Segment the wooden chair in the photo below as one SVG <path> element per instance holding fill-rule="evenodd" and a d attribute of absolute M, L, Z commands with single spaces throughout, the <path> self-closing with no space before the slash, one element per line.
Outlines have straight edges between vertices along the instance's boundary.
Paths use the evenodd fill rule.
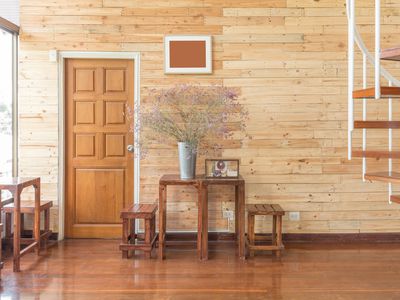
<path fill-rule="evenodd" d="M 52 233 L 50 229 L 50 209 L 53 205 L 52 201 L 40 201 L 40 213 L 44 212 L 44 230 L 41 232 L 39 241 L 37 241 L 40 246 L 40 241 L 43 240 L 44 242 L 44 248 L 47 249 L 47 242 Z M 5 214 L 5 225 L 6 229 L 5 236 L 7 244 L 12 244 L 13 236 L 11 232 L 12 222 L 12 214 L 14 211 L 14 203 L 10 203 L 2 207 Z M 24 236 L 24 215 L 29 214 L 34 215 L 35 205 L 35 201 L 21 201 L 21 235 Z M 35 239 L 33 238 L 21 238 L 21 244 L 29 244 Z M 35 232 L 35 221 L 34 223 L 32 232 Z"/>
<path fill-rule="evenodd" d="M 127 208 L 122 210 L 120 216 L 122 219 L 122 241 L 120 245 L 120 250 L 122 250 L 122 258 L 128 258 L 128 252 L 131 250 L 140 250 L 144 251 L 146 258 L 151 258 L 151 253 L 156 241 L 158 234 L 155 233 L 155 214 L 158 208 L 158 204 L 135 204 Z M 135 219 L 144 219 L 145 227 L 144 239 L 144 243 L 136 243 L 136 239 L 138 236 L 135 232 Z"/>
<path fill-rule="evenodd" d="M 282 249 L 284 249 L 284 246 L 282 242 L 282 217 L 285 213 L 281 206 L 277 204 L 250 204 L 246 206 L 248 213 L 248 236 L 247 243 L 250 255 L 250 256 L 254 256 L 254 250 L 270 250 L 275 251 L 276 255 L 279 256 Z M 272 233 L 272 241 L 271 245 L 262 245 L 256 244 L 256 240 L 263 240 L 261 236 L 256 236 L 255 231 L 255 215 L 269 215 L 273 216 Z"/>

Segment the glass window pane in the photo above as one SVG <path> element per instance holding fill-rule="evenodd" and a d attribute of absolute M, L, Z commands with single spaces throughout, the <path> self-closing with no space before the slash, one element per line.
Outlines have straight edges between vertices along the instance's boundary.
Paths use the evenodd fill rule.
<path fill-rule="evenodd" d="M 13 81 L 12 71 L 13 59 L 12 51 L 13 37 L 11 33 L 0 29 L 0 176 L 12 176 L 13 156 L 12 122 L 13 84 L 12 79 Z"/>

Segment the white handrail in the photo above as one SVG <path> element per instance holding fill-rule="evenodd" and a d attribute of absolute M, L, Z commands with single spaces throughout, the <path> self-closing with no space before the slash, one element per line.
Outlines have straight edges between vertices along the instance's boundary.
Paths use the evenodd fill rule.
<path fill-rule="evenodd" d="M 392 115 L 393 117 L 392 108 L 392 98 L 391 96 L 388 100 L 388 120 L 391 121 L 392 121 Z M 388 131 L 388 148 L 389 154 L 392 150 L 392 128 L 389 128 Z M 389 182 L 388 186 L 388 190 L 389 198 L 388 200 L 391 205 L 392 201 L 391 203 L 392 187 L 392 183 Z M 388 167 L 389 175 L 391 175 L 392 171 L 392 159 L 391 156 L 388 160 Z M 392 86 L 392 84 L 390 80 L 389 82 L 389 86 Z"/>
<path fill-rule="evenodd" d="M 349 13 L 348 18 L 349 16 L 348 37 L 348 159 L 351 160 L 352 158 L 352 132 L 354 128 L 354 102 L 353 98 L 354 74 L 354 46 L 355 24 L 355 5 L 354 0 L 348 0 L 350 4 Z"/>
<path fill-rule="evenodd" d="M 363 85 L 363 89 L 365 89 L 367 85 L 367 65 L 366 56 L 363 52 L 362 58 L 363 56 L 363 68 L 362 77 Z M 362 108 L 362 117 L 363 121 L 366 121 L 367 117 L 367 99 L 363 97 Z M 363 128 L 362 133 L 362 152 L 366 151 L 366 141 L 367 135 L 366 128 Z M 362 175 L 363 181 L 365 181 L 366 165 L 366 159 L 365 155 L 363 155 L 362 160 Z"/>
<path fill-rule="evenodd" d="M 375 89 L 375 99 L 379 99 L 381 95 L 380 88 L 380 35 L 380 0 L 375 0 L 375 58 L 374 67 Z"/>
<path fill-rule="evenodd" d="M 365 54 L 367 58 L 367 61 L 371 63 L 375 67 L 374 58 L 368 50 L 363 41 L 361 37 L 357 28 L 356 26 L 354 29 L 354 39 L 358 47 L 361 51 L 361 52 Z M 397 79 L 387 71 L 384 67 L 380 66 L 380 73 L 386 80 L 391 81 L 393 86 L 400 86 L 400 80 Z M 350 24 L 349 9 L 349 1 L 353 2 L 355 0 L 346 0 L 347 14 L 348 19 Z"/>

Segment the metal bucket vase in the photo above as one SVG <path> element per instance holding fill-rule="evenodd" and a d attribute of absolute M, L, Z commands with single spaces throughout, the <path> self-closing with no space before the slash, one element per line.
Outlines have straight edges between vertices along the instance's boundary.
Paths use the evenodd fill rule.
<path fill-rule="evenodd" d="M 180 178 L 183 180 L 187 180 L 195 178 L 196 164 L 196 159 L 197 155 L 196 151 L 193 151 L 188 143 L 184 142 L 178 142 L 179 161 L 180 171 Z"/>

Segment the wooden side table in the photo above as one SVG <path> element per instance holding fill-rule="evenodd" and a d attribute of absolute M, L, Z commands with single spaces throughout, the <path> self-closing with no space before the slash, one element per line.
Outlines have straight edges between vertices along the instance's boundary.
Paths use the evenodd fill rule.
<path fill-rule="evenodd" d="M 38 255 L 40 251 L 40 178 L 32 178 L 10 177 L 0 177 L 0 190 L 7 190 L 11 192 L 14 200 L 14 216 L 13 229 L 14 233 L 13 248 L 13 268 L 14 272 L 20 272 L 20 258 L 36 246 Z M 35 190 L 35 201 L 34 224 L 35 224 L 34 237 L 35 241 L 30 244 L 21 251 L 20 248 L 21 216 L 21 209 L 20 196 L 23 189 L 30 186 L 33 186 Z"/>
<path fill-rule="evenodd" d="M 208 185 L 235 185 L 235 230 L 238 243 L 238 254 L 241 259 L 245 259 L 245 181 L 241 176 L 237 179 L 207 179 L 203 176 L 196 177 L 195 179 L 189 180 L 181 180 L 179 175 L 169 175 L 164 175 L 160 178 L 159 185 L 159 258 L 164 259 L 165 257 L 165 244 L 166 222 L 166 212 L 167 190 L 167 185 L 184 185 L 196 187 L 198 194 L 198 223 L 197 246 L 198 256 L 200 260 L 208 260 Z"/>
<path fill-rule="evenodd" d="M 175 185 L 192 186 L 197 189 L 198 193 L 199 210 L 198 217 L 198 229 L 197 248 L 199 259 L 202 259 L 202 242 L 204 239 L 202 236 L 204 226 L 203 217 L 204 219 L 203 213 L 205 210 L 203 206 L 205 197 L 203 195 L 204 191 L 201 184 L 203 181 L 197 178 L 190 180 L 182 180 L 179 175 L 171 174 L 161 176 L 159 183 L 159 258 L 164 260 L 165 256 L 165 245 L 166 223 L 166 212 L 167 190 L 167 186 L 171 185 Z"/>
<path fill-rule="evenodd" d="M 204 211 L 208 213 L 208 186 L 213 185 L 231 185 L 235 186 L 235 230 L 236 238 L 238 246 L 238 256 L 242 259 L 246 259 L 245 254 L 245 181 L 239 174 L 239 178 L 235 179 L 227 178 L 229 179 L 221 178 L 206 178 L 202 179 L 202 184 L 204 191 L 205 198 L 203 206 Z M 202 255 L 203 259 L 208 259 L 208 239 L 206 238 L 203 242 Z M 208 217 L 207 221 L 203 223 L 203 232 L 208 232 Z"/>

